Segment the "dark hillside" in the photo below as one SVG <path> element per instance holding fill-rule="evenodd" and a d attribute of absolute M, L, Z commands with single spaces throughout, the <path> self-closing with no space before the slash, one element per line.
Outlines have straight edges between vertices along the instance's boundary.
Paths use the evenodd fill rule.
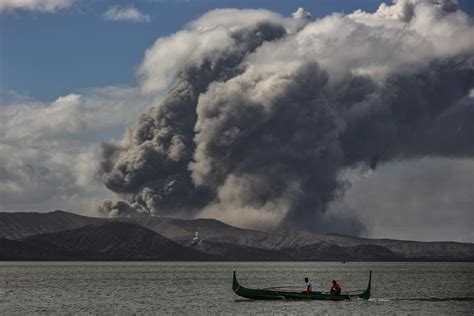
<path fill-rule="evenodd" d="M 92 217 L 88 217 L 62 211 L 54 211 L 46 213 L 26 212 L 18 212 L 14 213 L 4 212 L 0 212 L 0 238 L 11 239 L 20 239 L 32 235 L 62 231 L 72 229 L 83 226 L 104 221 L 104 219 Z"/>
<path fill-rule="evenodd" d="M 0 260 L 130 260 L 208 260 L 217 258 L 192 249 L 186 248 L 149 230 L 138 225 L 114 221 L 84 226 L 76 229 L 54 233 L 35 235 L 19 240 L 0 240 Z"/>

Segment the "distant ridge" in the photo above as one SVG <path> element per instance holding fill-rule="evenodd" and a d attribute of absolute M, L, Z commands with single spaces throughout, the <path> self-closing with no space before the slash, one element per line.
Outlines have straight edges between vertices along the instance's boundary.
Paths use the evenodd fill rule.
<path fill-rule="evenodd" d="M 48 213 L 0 213 L 0 244 L 0 260 L 16 253 L 18 260 L 58 260 L 112 260 L 192 260 L 188 258 L 246 261 L 263 260 L 346 261 L 474 261 L 474 243 L 405 241 L 389 239 L 373 239 L 345 236 L 337 234 L 324 235 L 315 233 L 295 231 L 281 228 L 270 233 L 238 228 L 213 219 L 199 219 L 189 220 L 148 216 L 136 217 L 125 217 L 109 219 L 83 216 L 62 211 L 56 211 Z M 174 251 L 158 250 L 150 246 L 168 244 L 164 241 L 172 242 Z M 195 251 L 193 255 L 188 251 Z"/>
<path fill-rule="evenodd" d="M 12 213 L 6 212 L 0 212 L 0 238 L 11 239 L 17 239 L 37 234 L 56 232 L 75 228 L 90 224 L 96 223 L 106 220 L 100 218 L 88 217 L 80 215 L 59 210 L 45 213 L 31 212 L 16 212 Z"/>
<path fill-rule="evenodd" d="M 113 221 L 83 226 L 70 230 L 60 232 L 34 235 L 18 240 L 12 240 L 0 239 L 0 260 L 209 260 L 218 258 L 195 250 L 186 248 L 145 228 L 135 224 Z"/>

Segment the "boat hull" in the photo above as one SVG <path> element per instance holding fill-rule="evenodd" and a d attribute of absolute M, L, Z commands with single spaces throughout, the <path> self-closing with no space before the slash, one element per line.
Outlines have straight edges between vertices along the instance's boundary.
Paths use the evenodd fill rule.
<path fill-rule="evenodd" d="M 284 299 L 289 300 L 323 300 L 338 301 L 349 300 L 356 298 L 369 299 L 370 295 L 371 279 L 371 271 L 369 275 L 369 283 L 366 291 L 361 293 L 352 295 L 346 294 L 334 295 L 329 293 L 317 292 L 312 292 L 308 293 L 298 292 L 283 291 L 263 289 L 252 289 L 241 286 L 238 282 L 236 277 L 236 273 L 234 270 L 233 277 L 233 290 L 235 294 L 248 299 L 259 300 L 280 300 Z"/>

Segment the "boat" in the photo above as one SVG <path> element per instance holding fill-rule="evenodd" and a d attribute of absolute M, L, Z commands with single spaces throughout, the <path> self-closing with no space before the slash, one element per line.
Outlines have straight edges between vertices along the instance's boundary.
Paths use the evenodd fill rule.
<path fill-rule="evenodd" d="M 335 301 L 350 300 L 356 298 L 364 299 L 368 300 L 370 298 L 371 290 L 371 275 L 372 271 L 369 271 L 369 279 L 367 289 L 361 293 L 360 291 L 354 292 L 343 292 L 339 295 L 335 295 L 328 292 L 319 292 L 313 291 L 306 293 L 294 291 L 280 290 L 277 288 L 253 289 L 247 288 L 240 285 L 237 280 L 236 271 L 233 271 L 233 283 L 232 287 L 235 294 L 248 299 L 259 300 L 285 300 L 283 299 L 292 300 L 328 300 Z"/>

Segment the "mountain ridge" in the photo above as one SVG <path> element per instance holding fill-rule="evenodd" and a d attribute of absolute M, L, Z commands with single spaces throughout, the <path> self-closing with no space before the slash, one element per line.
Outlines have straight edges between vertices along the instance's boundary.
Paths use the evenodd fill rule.
<path fill-rule="evenodd" d="M 194 249 L 186 248 L 154 232 L 139 225 L 117 221 L 110 221 L 87 225 L 72 229 L 58 232 L 33 235 L 20 239 L 14 240 L 0 239 L 0 260 L 131 260 L 216 260 L 221 258 L 206 254 Z"/>
<path fill-rule="evenodd" d="M 54 248 L 54 239 L 45 241 L 41 235 L 52 233 L 60 240 L 64 240 L 66 236 L 65 231 L 78 229 L 85 226 L 98 225 L 96 230 L 104 229 L 106 223 L 117 222 L 136 226 L 122 226 L 126 229 L 137 230 L 137 226 L 179 245 L 183 249 L 196 251 L 218 260 L 235 260 L 239 261 L 258 260 L 268 260 L 357 261 L 474 261 L 474 243 L 444 242 L 427 242 L 386 239 L 373 239 L 332 234 L 327 235 L 283 229 L 267 232 L 245 229 L 232 226 L 214 219 L 196 219 L 190 220 L 150 216 L 107 218 L 88 217 L 63 211 L 54 211 L 47 213 L 31 213 L 27 212 L 7 213 L 0 212 L 0 236 L 4 244 L 8 244 L 7 240 L 23 242 L 15 246 L 29 249 L 34 253 L 31 242 L 44 243 L 47 252 Z M 140 260 L 139 252 L 133 258 Z M 95 231 L 96 235 L 106 238 Z M 180 260 L 177 254 L 174 259 Z M 12 248 L 14 243 L 9 243 Z"/>

